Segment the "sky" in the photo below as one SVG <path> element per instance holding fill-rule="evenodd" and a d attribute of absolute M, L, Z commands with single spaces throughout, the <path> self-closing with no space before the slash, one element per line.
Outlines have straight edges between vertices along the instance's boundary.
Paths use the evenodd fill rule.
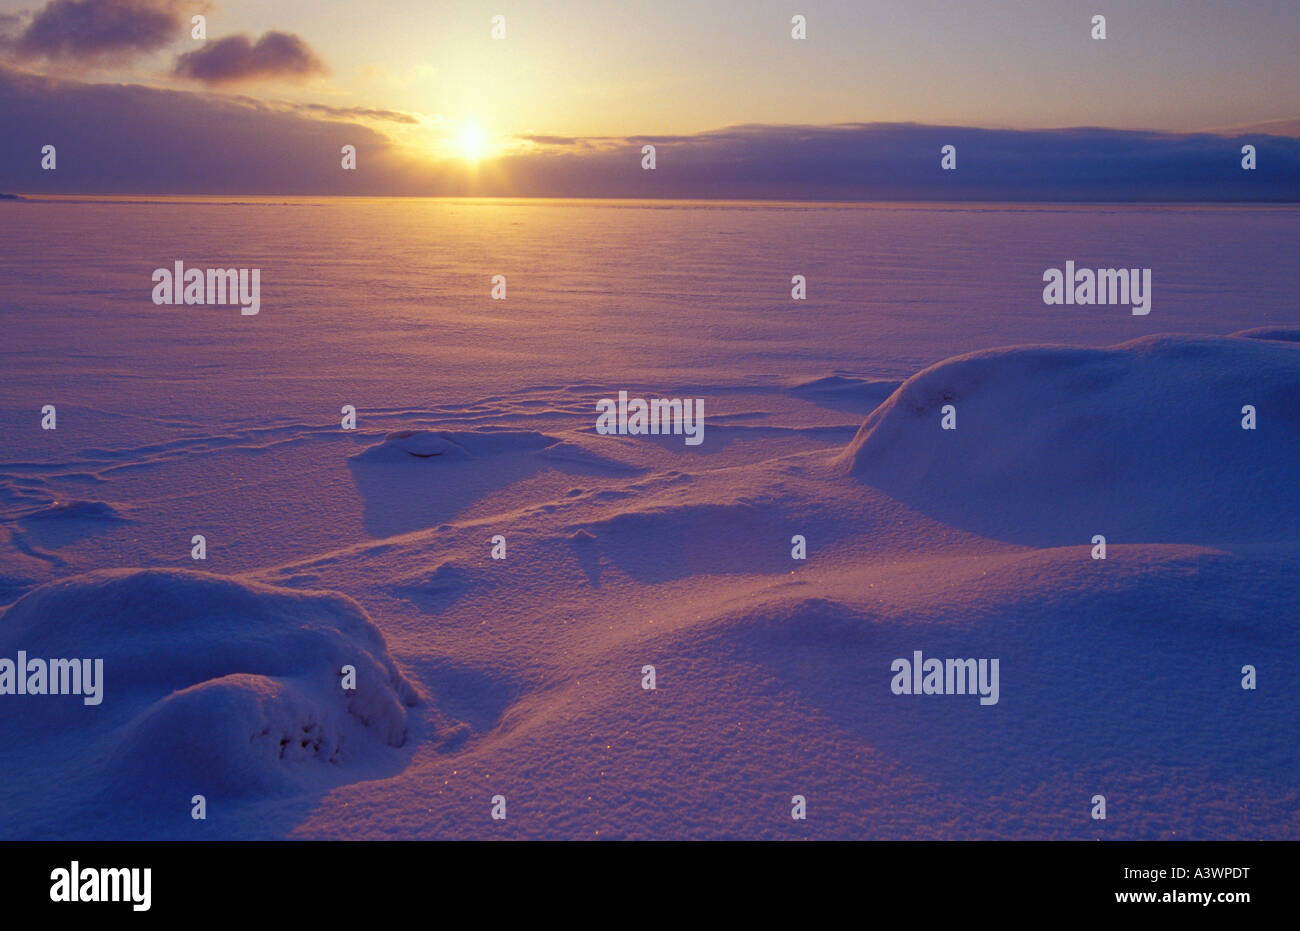
<path fill-rule="evenodd" d="M 825 176 L 802 155 L 836 149 L 824 166 L 851 183 L 839 195 L 917 194 L 896 178 L 892 163 L 868 177 L 854 147 L 897 136 L 843 129 L 888 124 L 994 130 L 1004 177 L 967 172 L 972 194 L 995 197 L 1020 161 L 1054 138 L 1037 131 L 1087 127 L 1133 131 L 1120 151 L 1107 133 L 1088 138 L 1091 160 L 1110 159 L 1159 134 L 1216 133 L 1300 137 L 1300 4 L 1290 0 L 1246 0 L 1230 3 L 1179 0 L 982 0 L 779 0 L 657 0 L 509 2 L 262 0 L 0 0 L 0 115 L 11 130 L 0 144 L 0 185 L 5 190 L 158 190 L 158 171 L 133 175 L 123 162 L 156 160 L 163 140 L 178 154 L 220 143 L 200 138 L 205 122 L 265 150 L 297 153 L 339 138 L 360 148 L 357 177 L 320 177 L 311 183 L 323 193 L 530 193 L 694 196 L 717 182 L 726 165 L 703 171 L 701 158 L 737 158 L 736 127 L 743 127 L 751 183 L 728 184 L 727 195 L 799 193 L 800 176 L 780 173 L 780 158 L 797 151 L 804 180 Z M 39 134 L 94 146 L 95 120 L 133 128 L 135 139 L 98 142 L 113 154 L 96 170 L 31 177 L 31 148 Z M 252 157 L 240 170 L 162 171 L 169 190 L 292 191 L 295 181 Z M 629 150 L 638 139 L 692 150 L 696 171 L 652 184 L 603 164 L 612 149 Z M 1289 200 L 1296 144 L 1281 137 L 1239 197 Z M 1175 182 L 1220 163 L 1209 149 L 1171 171 Z M 1090 196 L 1075 175 L 1055 175 L 1062 183 L 1041 196 Z M 1136 167 L 1107 185 L 1141 186 L 1151 179 Z M 807 39 L 791 39 L 792 16 L 805 16 Z M 206 16 L 206 39 L 192 38 L 191 16 Z M 1166 137 L 1140 160 L 1169 158 Z M 1092 39 L 1094 14 L 1106 16 L 1106 38 Z M 990 148 L 959 167 L 994 164 Z M 927 173 L 920 195 L 944 192 Z M 493 38 L 493 16 L 504 16 L 504 38 Z"/>

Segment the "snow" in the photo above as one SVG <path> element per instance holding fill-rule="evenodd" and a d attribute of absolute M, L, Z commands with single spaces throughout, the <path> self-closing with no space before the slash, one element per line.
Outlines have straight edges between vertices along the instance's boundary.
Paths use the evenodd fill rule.
<path fill-rule="evenodd" d="M 1170 337 L 1146 337 L 1109 349 L 1015 347 L 981 351 L 950 359 L 916 374 L 869 416 L 844 455 L 854 474 L 923 511 L 986 536 L 1040 545 L 1067 545 L 1101 533 L 1114 541 L 1234 543 L 1279 542 L 1300 539 L 1300 509 L 1278 506 L 1296 498 L 1296 463 L 1300 461 L 1300 426 L 1293 401 L 1300 392 L 1300 344 L 1253 339 Z M 941 409 L 947 404 L 956 408 L 956 430 L 941 430 Z M 1257 429 L 1242 430 L 1243 406 L 1256 408 Z"/>
<path fill-rule="evenodd" d="M 6 325 L 0 405 L 0 656 L 103 657 L 105 701 L 91 708 L 73 696 L 0 696 L 0 836 L 23 838 L 1300 838 L 1297 746 L 1300 567 L 1295 465 L 1300 459 L 1300 344 L 1294 311 L 1296 210 L 1287 208 L 942 208 L 329 202 L 287 211 L 206 202 L 201 225 L 180 203 L 107 204 L 47 204 L 20 236 L 1 223 Z M 186 262 L 263 267 L 263 309 L 256 318 L 150 304 L 147 270 L 169 260 L 181 240 Z M 1114 264 L 1132 254 L 1156 269 L 1153 313 L 1042 306 L 1040 274 L 1066 257 Z M 626 389 L 632 397 L 706 397 L 706 441 L 595 434 L 595 401 Z M 891 694 L 890 662 L 918 650 L 928 657 L 998 657 L 1000 700 Z M 497 271 L 510 275 L 510 299 L 494 303 L 485 285 Z M 787 300 L 793 273 L 809 275 L 808 303 Z M 56 403 L 59 429 L 40 431 L 38 411 Z M 809 820 L 790 820 L 791 795 L 807 796 Z M 1087 816 L 1096 793 L 1108 796 L 1107 821 Z M 508 797 L 508 821 L 490 819 L 493 795 Z M 193 795 L 208 796 L 207 820 L 191 819 Z M 340 428 L 342 405 L 356 405 L 357 429 Z M 358 690 L 341 689 L 342 666 L 356 666 Z M 191 558 L 192 535 L 206 536 L 206 561 Z M 955 406 L 957 430 L 941 430 L 943 405 Z M 1240 687 L 1245 665 L 1258 669 L 1258 689 Z M 643 666 L 656 667 L 657 689 L 641 689 Z M 1243 405 L 1256 408 L 1256 430 L 1242 430 Z M 806 538 L 807 560 L 791 559 L 794 536 Z"/>
<path fill-rule="evenodd" d="M 378 761 L 392 762 L 407 739 L 406 709 L 417 702 L 416 688 L 398 672 L 379 632 L 356 602 L 334 592 L 296 591 L 182 569 L 101 570 L 56 581 L 31 591 L 7 609 L 0 630 L 0 655 L 103 659 L 103 715 L 77 715 L 68 696 L 28 696 L 21 717 L 6 716 L 6 738 L 30 767 L 61 747 L 70 730 L 78 744 L 100 751 L 77 770 L 76 782 L 95 784 L 127 803 L 141 804 L 158 793 L 186 792 L 216 799 L 252 794 L 274 795 L 332 784 L 370 772 Z M 346 690 L 341 685 L 344 665 L 355 669 L 356 689 Z M 17 788 L 49 794 L 44 784 Z M 7 808 L 6 820 L 20 812 Z"/>

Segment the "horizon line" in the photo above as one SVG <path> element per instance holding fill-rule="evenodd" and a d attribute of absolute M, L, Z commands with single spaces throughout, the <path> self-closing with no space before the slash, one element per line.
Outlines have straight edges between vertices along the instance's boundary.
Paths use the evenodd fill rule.
<path fill-rule="evenodd" d="M 991 199 L 916 198 L 904 199 L 771 198 L 730 196 L 560 195 L 511 194 L 464 195 L 460 194 L 380 194 L 225 192 L 70 192 L 0 191 L 0 202 L 27 202 L 82 199 L 102 201 L 147 201 L 165 199 L 210 199 L 247 198 L 270 200 L 435 200 L 458 201 L 571 201 L 661 203 L 666 202 L 741 203 L 774 205 L 851 206 L 885 205 L 890 206 L 1080 206 L 1260 207 L 1300 206 L 1300 199 L 1206 200 L 1131 199 L 1127 200 Z"/>

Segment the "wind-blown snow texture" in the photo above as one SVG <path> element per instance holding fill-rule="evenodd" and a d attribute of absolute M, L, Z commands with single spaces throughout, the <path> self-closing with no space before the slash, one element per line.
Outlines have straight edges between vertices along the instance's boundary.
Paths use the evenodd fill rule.
<path fill-rule="evenodd" d="M 26 282 L 2 301 L 13 339 L 0 352 L 0 656 L 103 657 L 105 698 L 0 696 L 0 836 L 22 838 L 1300 838 L 1300 330 L 1295 327 L 1297 211 L 1288 210 L 822 208 L 404 204 L 189 208 L 210 212 L 193 232 L 224 264 L 263 265 L 263 312 L 243 320 L 229 308 L 166 308 L 148 305 L 148 269 L 176 258 L 159 232 L 190 215 L 177 205 L 0 205 L 0 215 L 27 209 L 32 234 L 4 244 L 5 279 Z M 1156 266 L 1153 314 L 1134 318 L 1125 308 L 1047 308 L 1038 299 L 1041 269 L 1084 253 Z M 704 397 L 706 440 L 596 435 L 594 403 L 623 389 L 635 397 Z M 893 695 L 890 662 L 920 649 L 926 656 L 1000 658 L 1000 699 Z M 802 307 L 783 299 L 796 255 L 811 299 Z M 511 276 L 507 302 L 491 302 L 482 286 L 504 268 Z M 355 254 L 347 271 L 313 266 L 315 254 Z M 60 259 L 60 233 L 102 269 Z M 58 404 L 56 431 L 39 430 L 39 407 Z M 808 797 L 808 821 L 791 820 L 790 796 Z M 190 559 L 192 534 L 207 536 L 208 560 Z M 508 821 L 489 818 L 493 795 L 508 797 Z M 338 427 L 342 404 L 359 410 L 356 431 Z M 956 406 L 958 430 L 940 431 L 940 408 Z M 192 795 L 209 798 L 206 821 L 190 819 Z M 808 560 L 791 560 L 791 536 L 807 537 Z M 1109 817 L 1088 817 L 1093 794 L 1105 794 Z M 359 689 L 339 686 L 342 665 L 355 665 Z M 641 689 L 641 667 L 657 667 L 657 691 Z M 1242 406 L 1257 408 L 1258 429 L 1241 430 Z M 1241 689 L 1241 667 L 1255 666 L 1259 688 Z M 490 558 L 493 536 L 507 537 L 507 559 Z M 227 237 L 199 231 L 240 230 L 239 262 Z M 1104 534 L 1106 560 L 1091 559 L 1092 536 Z"/>

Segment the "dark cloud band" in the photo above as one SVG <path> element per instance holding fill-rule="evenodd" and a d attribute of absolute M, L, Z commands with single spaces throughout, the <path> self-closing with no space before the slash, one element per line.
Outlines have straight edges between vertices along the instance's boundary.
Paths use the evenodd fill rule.
<path fill-rule="evenodd" d="M 1173 134 L 1099 129 L 1005 130 L 901 124 L 852 124 L 829 126 L 738 126 L 691 136 L 606 137 L 532 136 L 531 144 L 470 172 L 455 160 L 434 164 L 427 156 L 407 154 L 365 122 L 409 122 L 413 117 L 382 111 L 272 104 L 245 98 L 126 85 L 93 84 L 42 77 L 0 64 L 0 124 L 6 128 L 0 152 L 0 190 L 25 192 L 465 195 L 833 200 L 1217 202 L 1234 201 L 1300 202 L 1300 139 L 1260 132 Z M 40 171 L 38 154 L 45 143 L 58 145 L 59 171 Z M 340 147 L 357 146 L 362 171 L 340 170 Z M 1258 148 L 1258 170 L 1242 171 L 1240 148 L 1248 142 Z M 658 146 L 658 170 L 640 169 L 642 144 Z M 957 146 L 959 170 L 940 170 L 940 148 Z"/>

